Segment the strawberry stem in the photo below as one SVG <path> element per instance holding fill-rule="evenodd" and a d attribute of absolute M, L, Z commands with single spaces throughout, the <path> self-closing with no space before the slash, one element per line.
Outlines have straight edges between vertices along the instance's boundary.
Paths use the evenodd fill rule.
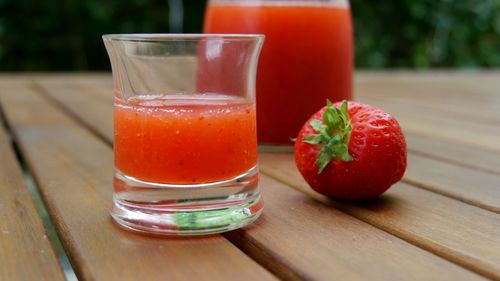
<path fill-rule="evenodd" d="M 331 161 L 332 159 L 336 158 L 348 162 L 354 160 L 348 151 L 348 145 L 352 129 L 348 112 L 348 103 L 344 100 L 340 108 L 335 107 L 331 101 L 327 100 L 327 105 L 322 117 L 322 121 L 317 119 L 313 119 L 309 122 L 313 129 L 318 134 L 308 135 L 302 142 L 320 146 L 320 150 L 316 160 L 316 164 L 318 167 L 318 175 L 322 172 Z"/>

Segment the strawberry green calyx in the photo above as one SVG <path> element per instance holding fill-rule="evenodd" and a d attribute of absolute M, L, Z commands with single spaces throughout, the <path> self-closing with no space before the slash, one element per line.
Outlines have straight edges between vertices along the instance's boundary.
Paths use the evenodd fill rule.
<path fill-rule="evenodd" d="M 347 101 L 343 101 L 340 109 L 335 107 L 330 100 L 327 100 L 326 108 L 323 114 L 323 121 L 316 119 L 311 119 L 310 124 L 317 134 L 310 135 L 305 138 L 303 142 L 320 146 L 321 147 L 316 160 L 316 164 L 318 167 L 318 175 L 322 172 L 331 160 L 335 158 L 348 162 L 354 160 L 348 151 L 348 145 L 352 128 L 349 117 L 348 110 L 348 105 Z"/>

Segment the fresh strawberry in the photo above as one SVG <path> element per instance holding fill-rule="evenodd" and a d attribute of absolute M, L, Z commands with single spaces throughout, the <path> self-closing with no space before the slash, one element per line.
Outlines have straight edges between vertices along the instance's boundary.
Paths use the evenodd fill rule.
<path fill-rule="evenodd" d="M 349 200 L 359 200 L 375 198 L 384 192 L 392 185 L 401 179 L 405 171 L 407 163 L 406 142 L 402 131 L 397 121 L 390 115 L 378 108 L 368 105 L 352 102 L 332 103 L 327 100 L 327 106 L 317 112 L 304 124 L 295 142 L 295 161 L 298 168 L 304 178 L 313 189 L 318 192 L 333 198 Z"/>

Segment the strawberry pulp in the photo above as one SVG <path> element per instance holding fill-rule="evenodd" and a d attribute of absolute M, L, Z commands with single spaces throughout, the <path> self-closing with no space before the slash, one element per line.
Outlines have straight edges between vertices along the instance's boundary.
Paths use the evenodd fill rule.
<path fill-rule="evenodd" d="M 189 95 L 170 95 L 136 96 L 126 101 L 116 98 L 115 103 L 115 135 L 114 144 L 116 168 L 122 173 L 143 181 L 174 184 L 196 184 L 226 180 L 242 174 L 256 166 L 257 161 L 256 118 L 255 105 L 243 99 L 215 94 L 191 94 Z"/>

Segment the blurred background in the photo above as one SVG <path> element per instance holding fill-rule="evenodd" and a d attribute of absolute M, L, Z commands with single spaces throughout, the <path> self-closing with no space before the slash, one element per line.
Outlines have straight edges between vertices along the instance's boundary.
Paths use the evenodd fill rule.
<path fill-rule="evenodd" d="M 197 33 L 201 31 L 206 0 L 64 0 L 39 1 L 27 0 L 0 0 L 0 71 L 77 71 L 110 70 L 108 58 L 101 40 L 101 35 L 107 33 L 178 32 Z M 500 66 L 500 0 L 406 0 L 392 1 L 352 0 L 351 5 L 355 30 L 356 67 L 365 69 L 384 68 L 491 68 Z"/>

